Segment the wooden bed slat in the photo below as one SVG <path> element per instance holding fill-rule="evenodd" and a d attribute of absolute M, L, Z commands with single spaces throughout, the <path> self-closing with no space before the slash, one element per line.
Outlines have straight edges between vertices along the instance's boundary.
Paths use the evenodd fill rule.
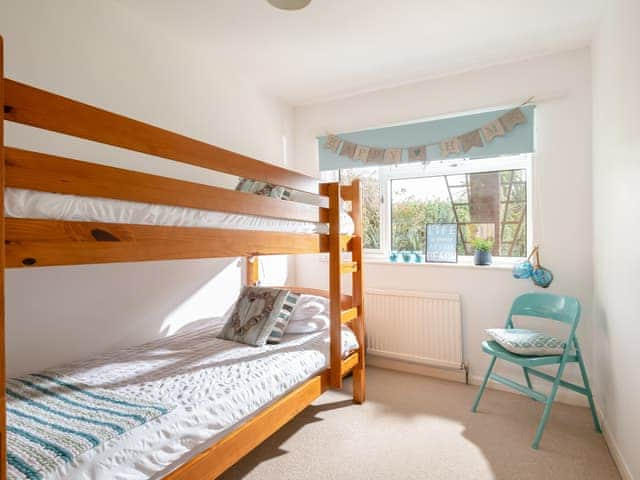
<path fill-rule="evenodd" d="M 5 95 L 4 102 L 7 120 L 106 144 L 243 177 L 266 181 L 306 192 L 317 193 L 317 180 L 306 175 L 264 162 L 126 117 L 119 115 L 24 84 L 4 78 Z"/>
<path fill-rule="evenodd" d="M 6 218 L 6 259 L 8 267 L 43 266 L 160 260 L 246 256 L 278 254 L 291 254 L 324 252 L 328 250 L 328 237 L 324 235 L 200 228 L 138 225 Z"/>
<path fill-rule="evenodd" d="M 58 193 L 107 198 L 157 204 L 174 205 L 183 207 L 252 215 L 275 217 L 311 222 L 328 221 L 328 209 L 309 205 L 211 186 L 96 164 L 13 148 L 5 148 L 6 186 Z"/>

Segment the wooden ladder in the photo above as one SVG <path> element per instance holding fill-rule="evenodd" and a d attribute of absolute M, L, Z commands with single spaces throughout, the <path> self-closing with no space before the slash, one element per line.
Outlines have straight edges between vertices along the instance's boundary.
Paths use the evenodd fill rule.
<path fill-rule="evenodd" d="M 363 290 L 363 254 L 360 180 L 355 179 L 345 190 L 349 191 L 345 197 L 352 202 L 351 215 L 354 222 L 354 232 L 349 241 L 352 253 L 351 261 L 343 261 L 343 252 L 346 245 L 345 238 L 340 231 L 340 220 L 342 188 L 338 182 L 327 184 L 329 200 L 329 278 L 331 333 L 330 361 L 331 385 L 334 389 L 342 388 L 343 369 L 342 364 L 342 324 L 350 324 L 359 344 L 356 360 L 352 370 L 353 376 L 353 398 L 355 403 L 364 403 L 366 390 L 365 379 L 365 338 Z M 342 278 L 344 274 L 352 274 L 352 298 L 350 306 L 345 306 L 342 301 Z"/>

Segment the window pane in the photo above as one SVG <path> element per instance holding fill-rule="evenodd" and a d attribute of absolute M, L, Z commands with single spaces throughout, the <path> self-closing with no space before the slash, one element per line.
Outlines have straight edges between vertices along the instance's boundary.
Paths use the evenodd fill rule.
<path fill-rule="evenodd" d="M 391 224 L 392 230 L 392 250 L 403 251 L 423 251 L 425 239 L 425 224 L 430 223 L 454 223 L 454 214 L 444 176 L 409 179 L 392 180 L 391 186 L 392 198 L 392 220 Z"/>
<path fill-rule="evenodd" d="M 427 223 L 457 223 L 459 228 L 458 254 L 463 255 L 472 255 L 474 251 L 472 243 L 475 238 L 493 239 L 494 243 L 493 254 L 499 256 L 525 256 L 527 247 L 526 230 L 527 195 L 526 188 L 526 170 L 506 170 L 502 171 L 448 175 L 391 180 L 391 203 L 392 217 L 391 221 L 392 249 L 399 251 L 424 251 L 425 227 Z"/>

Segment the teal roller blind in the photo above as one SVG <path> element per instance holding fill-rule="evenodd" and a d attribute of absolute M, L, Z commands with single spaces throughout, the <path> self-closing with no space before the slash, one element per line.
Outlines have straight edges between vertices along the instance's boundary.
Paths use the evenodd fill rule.
<path fill-rule="evenodd" d="M 464 134 L 479 128 L 495 120 L 511 109 L 500 110 L 410 124 L 337 134 L 341 139 L 356 144 L 379 148 L 408 148 L 437 142 Z M 483 158 L 534 152 L 534 104 L 520 107 L 528 122 L 518 125 L 503 136 L 497 137 L 482 147 L 472 147 L 468 152 L 450 155 L 445 158 Z M 365 163 L 337 154 L 323 147 L 327 136 L 319 137 L 319 150 L 320 170 L 333 170 L 345 168 L 354 168 L 375 165 L 376 163 Z M 427 146 L 427 161 L 442 160 L 439 145 Z M 407 151 L 403 150 L 401 163 L 409 162 Z"/>

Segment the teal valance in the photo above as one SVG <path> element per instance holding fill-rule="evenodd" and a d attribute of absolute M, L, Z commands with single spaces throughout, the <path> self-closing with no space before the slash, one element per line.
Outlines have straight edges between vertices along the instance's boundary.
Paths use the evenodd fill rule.
<path fill-rule="evenodd" d="M 457 141 L 462 137 L 506 117 L 513 109 L 500 110 L 381 128 L 335 134 L 342 141 L 341 146 L 346 142 L 376 149 L 402 149 L 399 163 L 407 163 L 411 161 L 424 161 L 423 156 L 418 156 L 420 160 L 415 160 L 416 155 L 410 155 L 409 149 L 426 146 L 426 161 L 460 158 L 483 158 L 534 152 L 534 105 L 526 105 L 519 108 L 523 116 L 517 125 L 505 125 L 511 129 L 505 129 L 504 135 L 495 137 L 488 141 L 484 135 L 475 137 L 475 142 L 466 143 L 468 150 L 449 154 L 446 158 L 442 155 L 440 142 L 449 139 Z M 319 152 L 320 170 L 331 170 L 387 164 L 380 156 L 370 155 L 366 161 L 358 160 L 348 156 L 340 155 L 341 147 L 334 151 L 325 147 L 328 136 L 319 137 Z M 480 138 L 482 146 L 477 146 Z"/>

